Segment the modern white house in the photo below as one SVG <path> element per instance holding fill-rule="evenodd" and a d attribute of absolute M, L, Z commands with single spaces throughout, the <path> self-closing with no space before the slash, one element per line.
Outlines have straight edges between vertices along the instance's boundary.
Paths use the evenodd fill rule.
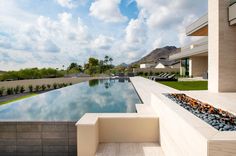
<path fill-rule="evenodd" d="M 160 69 L 168 68 L 165 66 L 165 65 L 160 62 L 155 66 L 155 68 Z"/>
<path fill-rule="evenodd" d="M 178 62 L 170 63 L 166 62 L 168 63 L 160 62 L 155 66 L 155 69 L 160 69 L 173 68 L 180 68 L 180 63 Z"/>
<path fill-rule="evenodd" d="M 219 1 L 209 0 L 209 6 L 208 13 L 197 20 L 190 25 L 186 29 L 186 36 L 202 36 L 202 39 L 199 40 L 181 48 L 181 52 L 177 54 L 170 56 L 169 60 L 174 60 L 178 59 L 181 60 L 181 69 L 180 73 L 183 75 L 187 75 L 193 77 L 202 77 L 208 75 L 209 83 L 209 90 L 216 92 L 232 91 L 236 91 L 236 80 L 235 78 L 236 74 L 234 70 L 236 66 L 236 43 L 236 28 L 235 24 L 236 20 L 236 0 L 225 0 Z"/>
<path fill-rule="evenodd" d="M 155 67 L 155 64 L 151 64 L 145 63 L 147 64 L 140 64 L 140 68 L 143 69 Z"/>

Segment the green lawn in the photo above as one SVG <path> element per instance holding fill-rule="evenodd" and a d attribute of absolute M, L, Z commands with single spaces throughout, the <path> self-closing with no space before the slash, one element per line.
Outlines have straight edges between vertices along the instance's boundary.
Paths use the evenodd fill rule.
<path fill-rule="evenodd" d="M 28 98 L 39 94 L 33 93 L 31 93 L 17 98 L 15 99 L 9 100 L 4 102 L 0 102 L 0 105 L 2 105 L 6 104 L 20 100 Z"/>
<path fill-rule="evenodd" d="M 207 90 L 208 88 L 208 82 L 206 81 L 185 81 L 173 82 L 175 81 L 171 82 L 164 81 L 162 82 L 158 82 L 165 85 L 166 85 L 175 89 L 183 91 L 194 90 Z"/>

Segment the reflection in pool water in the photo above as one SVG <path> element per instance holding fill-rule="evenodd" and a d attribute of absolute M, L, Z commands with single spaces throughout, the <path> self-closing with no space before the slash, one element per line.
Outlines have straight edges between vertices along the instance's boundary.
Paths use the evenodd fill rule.
<path fill-rule="evenodd" d="M 115 80 L 103 79 L 101 80 L 94 80 L 78 84 L 64 88 L 52 91 L 36 96 L 23 100 L 6 105 L 0 106 L 0 120 L 3 121 L 76 121 L 80 119 L 85 113 L 111 113 L 115 112 L 119 113 L 130 112 L 136 112 L 135 105 L 136 104 L 141 102 L 132 84 L 127 80 Z"/>

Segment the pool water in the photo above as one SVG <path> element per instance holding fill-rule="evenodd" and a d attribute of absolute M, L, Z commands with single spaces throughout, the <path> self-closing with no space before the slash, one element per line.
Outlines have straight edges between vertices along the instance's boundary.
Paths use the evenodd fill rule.
<path fill-rule="evenodd" d="M 15 102 L 5 105 L 0 106 L 0 121 L 77 121 L 86 113 L 123 113 L 127 112 L 129 113 L 136 112 L 135 104 L 141 103 L 141 102 L 131 82 L 127 79 L 104 79 L 100 80 L 93 80 L 81 83 L 60 89 L 55 90 L 44 93 L 30 98 Z"/>

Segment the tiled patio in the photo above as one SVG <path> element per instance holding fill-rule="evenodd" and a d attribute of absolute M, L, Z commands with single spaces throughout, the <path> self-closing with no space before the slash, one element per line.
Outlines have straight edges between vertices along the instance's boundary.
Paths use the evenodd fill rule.
<path fill-rule="evenodd" d="M 96 156 L 164 156 L 164 154 L 159 144 L 153 143 L 108 143 L 104 144 L 100 144 L 97 151 Z"/>

